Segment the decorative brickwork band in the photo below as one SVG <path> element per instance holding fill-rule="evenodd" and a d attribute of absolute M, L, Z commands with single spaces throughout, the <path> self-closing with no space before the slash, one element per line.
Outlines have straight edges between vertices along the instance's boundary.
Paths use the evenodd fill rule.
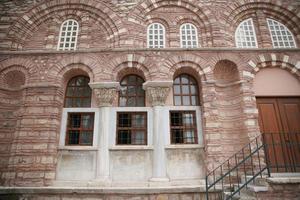
<path fill-rule="evenodd" d="M 147 100 L 151 103 L 152 106 L 161 106 L 165 105 L 166 100 L 171 88 L 173 84 L 173 81 L 148 81 L 143 84 L 143 89 L 146 90 L 146 96 Z"/>
<path fill-rule="evenodd" d="M 89 84 L 92 89 L 93 89 L 95 96 L 97 104 L 99 107 L 103 107 L 112 106 L 113 103 L 115 99 L 118 95 L 117 96 L 117 91 L 118 91 L 120 86 L 118 82 L 95 82 Z"/>

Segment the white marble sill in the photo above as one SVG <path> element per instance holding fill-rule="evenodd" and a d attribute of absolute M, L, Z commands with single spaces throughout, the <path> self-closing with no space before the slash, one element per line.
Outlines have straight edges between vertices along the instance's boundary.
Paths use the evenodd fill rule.
<path fill-rule="evenodd" d="M 91 146 L 62 146 L 58 147 L 58 150 L 63 151 L 97 151 L 98 149 L 97 147 Z"/>
<path fill-rule="evenodd" d="M 203 145 L 195 144 L 180 144 L 176 145 L 169 145 L 165 146 L 165 149 L 204 149 L 204 146 Z"/>
<path fill-rule="evenodd" d="M 127 150 L 127 151 L 134 150 L 152 150 L 154 149 L 153 146 L 139 145 L 122 145 L 118 146 L 114 146 L 109 148 L 110 151 L 114 151 Z"/>

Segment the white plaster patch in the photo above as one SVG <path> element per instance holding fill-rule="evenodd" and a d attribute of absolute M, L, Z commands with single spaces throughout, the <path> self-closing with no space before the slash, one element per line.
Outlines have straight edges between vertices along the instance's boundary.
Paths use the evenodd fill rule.
<path fill-rule="evenodd" d="M 259 55 L 260 60 L 263 62 L 267 61 L 266 60 L 264 56 L 265 55 L 260 54 L 262 55 Z"/>
<path fill-rule="evenodd" d="M 202 71 L 205 73 L 207 73 L 211 71 L 212 70 L 211 67 L 207 67 Z"/>
<path fill-rule="evenodd" d="M 289 56 L 285 55 L 284 54 L 283 61 L 285 63 L 287 63 L 289 59 Z"/>
<path fill-rule="evenodd" d="M 276 56 L 277 55 L 272 53 L 271 56 L 272 61 L 276 61 L 277 60 Z"/>
<path fill-rule="evenodd" d="M 291 71 L 293 72 L 291 73 L 297 73 L 298 70 L 295 68 L 294 67 Z"/>

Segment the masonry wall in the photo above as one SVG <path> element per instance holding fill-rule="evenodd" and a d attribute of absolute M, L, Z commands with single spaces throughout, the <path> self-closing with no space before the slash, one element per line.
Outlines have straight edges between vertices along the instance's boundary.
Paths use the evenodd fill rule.
<path fill-rule="evenodd" d="M 20 3 L 16 1 L 3 1 L 0 6 L 0 84 L 0 110 L 0 135 L 1 139 L 0 158 L 0 185 L 37 186 L 52 185 L 55 179 L 60 176 L 56 173 L 58 156 L 58 144 L 61 125 L 61 116 L 66 80 L 74 75 L 88 75 L 91 82 L 120 81 L 120 77 L 128 73 L 140 74 L 148 81 L 173 80 L 177 73 L 188 73 L 196 76 L 201 94 L 201 112 L 204 147 L 201 161 L 205 168 L 202 173 L 213 168 L 259 133 L 256 104 L 253 89 L 253 78 L 260 69 L 266 67 L 277 67 L 286 70 L 299 80 L 300 72 L 300 57 L 298 49 L 266 49 L 272 46 L 265 19 L 270 16 L 283 23 L 292 31 L 299 47 L 300 34 L 299 5 L 298 1 L 227 1 L 144 1 L 71 1 L 33 1 L 27 0 Z M 258 37 L 259 49 L 234 49 L 234 32 L 238 24 L 249 17 L 253 17 Z M 80 22 L 77 51 L 56 51 L 60 24 L 71 16 Z M 167 44 L 165 49 L 146 49 L 146 27 L 152 22 L 159 22 L 165 25 Z M 179 49 L 179 27 L 184 22 L 194 23 L 199 32 L 199 48 L 187 50 Z M 175 150 L 167 150 L 167 156 L 171 158 Z M 225 71 L 230 65 L 236 67 L 231 71 Z M 218 70 L 219 66 L 225 66 L 225 70 Z M 231 138 L 237 138 L 232 146 Z M 17 71 L 11 76 L 8 71 Z M 238 75 L 229 79 L 231 74 Z M 223 152 L 230 147 L 230 151 Z"/>

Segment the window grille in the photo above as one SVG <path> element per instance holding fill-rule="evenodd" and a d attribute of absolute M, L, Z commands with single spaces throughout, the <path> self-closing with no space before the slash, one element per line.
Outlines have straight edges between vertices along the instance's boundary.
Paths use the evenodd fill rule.
<path fill-rule="evenodd" d="M 57 49 L 60 50 L 75 50 L 77 45 L 77 38 L 79 29 L 79 25 L 78 22 L 72 19 L 71 19 L 64 21 L 61 26 L 60 32 L 58 45 Z"/>
<path fill-rule="evenodd" d="M 253 21 L 250 17 L 250 19 L 245 20 L 239 24 L 238 28 L 236 30 L 235 34 L 236 46 L 239 48 L 257 48 L 257 44 L 256 35 L 253 23 Z"/>
<path fill-rule="evenodd" d="M 193 24 L 187 23 L 185 24 L 184 24 L 180 27 L 181 45 L 182 48 L 196 48 L 198 47 L 198 43 L 197 30 L 196 28 Z"/>
<path fill-rule="evenodd" d="M 158 23 L 153 23 L 148 26 L 148 30 L 147 34 L 148 38 L 148 48 L 164 48 L 165 46 L 165 29 L 163 25 Z"/>

